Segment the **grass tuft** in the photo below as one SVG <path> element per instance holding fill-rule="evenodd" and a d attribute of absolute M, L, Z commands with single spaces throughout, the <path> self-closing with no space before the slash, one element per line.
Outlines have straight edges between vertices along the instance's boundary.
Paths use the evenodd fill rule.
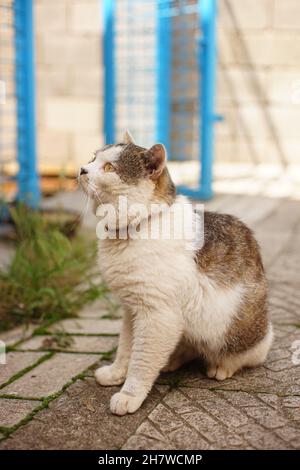
<path fill-rule="evenodd" d="M 28 210 L 23 206 L 10 210 L 16 226 L 17 234 L 16 251 L 10 265 L 0 270 L 0 289 L 1 293 L 0 312 L 0 330 L 4 330 L 16 325 L 34 321 L 50 322 L 75 315 L 77 311 L 87 303 L 103 295 L 107 291 L 104 285 L 100 280 L 95 281 L 95 267 L 96 243 L 78 236 L 69 240 L 60 230 L 58 226 L 48 224 L 40 213 Z"/>

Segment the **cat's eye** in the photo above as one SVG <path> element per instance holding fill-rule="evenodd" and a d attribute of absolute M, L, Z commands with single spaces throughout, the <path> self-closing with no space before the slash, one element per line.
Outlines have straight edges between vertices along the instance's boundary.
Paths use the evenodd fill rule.
<path fill-rule="evenodd" d="M 107 162 L 104 166 L 104 172 L 110 172 L 114 171 L 114 167 L 111 163 Z"/>

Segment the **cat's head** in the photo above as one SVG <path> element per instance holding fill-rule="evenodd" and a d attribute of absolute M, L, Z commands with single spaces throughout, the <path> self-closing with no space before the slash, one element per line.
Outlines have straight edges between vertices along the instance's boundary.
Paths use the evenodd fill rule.
<path fill-rule="evenodd" d="M 119 196 L 125 196 L 132 202 L 147 204 L 152 203 L 166 203 L 170 205 L 174 202 L 176 191 L 166 166 L 166 152 L 165 147 L 161 144 L 157 144 L 148 149 L 136 145 L 130 133 L 126 131 L 122 142 L 117 144 L 107 145 L 96 151 L 93 159 L 88 163 L 80 168 L 79 177 L 81 185 L 86 193 L 93 199 L 95 208 L 101 204 L 115 203 Z"/>

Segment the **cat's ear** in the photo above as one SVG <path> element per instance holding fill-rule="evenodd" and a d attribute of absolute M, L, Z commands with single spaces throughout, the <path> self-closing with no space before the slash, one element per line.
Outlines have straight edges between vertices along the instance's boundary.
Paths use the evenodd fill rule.
<path fill-rule="evenodd" d="M 145 152 L 146 165 L 149 175 L 151 179 L 158 179 L 166 165 L 166 160 L 167 156 L 165 147 L 161 144 L 156 144 Z"/>
<path fill-rule="evenodd" d="M 128 130 L 126 130 L 123 137 L 123 142 L 126 144 L 131 144 L 129 143 L 135 144 L 135 142 L 132 136 Z"/>

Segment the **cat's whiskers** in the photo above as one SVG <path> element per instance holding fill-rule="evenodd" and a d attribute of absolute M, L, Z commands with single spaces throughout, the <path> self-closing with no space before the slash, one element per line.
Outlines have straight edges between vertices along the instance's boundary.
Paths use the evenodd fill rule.
<path fill-rule="evenodd" d="M 83 220 L 86 216 L 89 209 L 90 202 L 91 198 L 89 195 L 86 195 L 86 199 L 85 204 L 80 216 L 80 219 Z"/>
<path fill-rule="evenodd" d="M 92 182 L 89 181 L 87 184 L 88 188 L 89 189 L 94 193 L 98 201 L 98 202 L 102 204 L 102 201 L 98 190 L 96 185 Z"/>

